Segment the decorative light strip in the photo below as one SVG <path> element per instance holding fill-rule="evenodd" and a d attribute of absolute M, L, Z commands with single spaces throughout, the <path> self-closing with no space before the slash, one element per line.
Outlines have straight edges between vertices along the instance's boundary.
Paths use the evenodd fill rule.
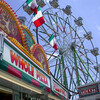
<path fill-rule="evenodd" d="M 24 29 L 28 32 L 32 39 L 35 44 L 36 44 L 35 38 L 33 36 L 29 29 L 24 25 L 22 25 L 23 29 Z"/>
<path fill-rule="evenodd" d="M 50 74 L 49 66 L 46 56 L 46 54 L 42 46 L 38 44 L 33 44 L 30 49 L 32 55 L 33 52 L 33 55 L 35 51 L 38 47 L 40 49 L 43 54 L 46 61 L 47 66 L 48 74 Z"/>
<path fill-rule="evenodd" d="M 14 11 L 14 9 L 13 11 L 9 4 L 7 4 L 4 0 L 0 0 L 0 5 L 4 6 L 13 18 L 16 23 L 17 26 L 21 36 L 23 45 L 24 45 L 24 36 L 23 38 L 24 33 L 23 30 L 22 25 L 19 20 L 19 19 Z"/>
<path fill-rule="evenodd" d="M 24 53 L 31 59 L 40 67 L 43 69 L 42 65 L 39 61 L 38 62 L 34 56 L 33 58 L 33 55 L 28 52 L 27 49 L 26 49 L 15 39 L 11 37 L 8 37 L 9 40 L 14 44 Z"/>

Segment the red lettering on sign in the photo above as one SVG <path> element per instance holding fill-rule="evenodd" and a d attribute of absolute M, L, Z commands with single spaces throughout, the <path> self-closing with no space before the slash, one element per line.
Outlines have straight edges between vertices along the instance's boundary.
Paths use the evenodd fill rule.
<path fill-rule="evenodd" d="M 58 86 L 57 84 L 53 83 L 53 89 L 62 94 L 65 96 L 67 96 L 67 95 L 66 91 L 65 91 Z"/>
<path fill-rule="evenodd" d="M 48 85 L 48 79 L 41 73 L 37 70 L 36 72 L 37 76 L 37 79 L 44 83 Z"/>
<path fill-rule="evenodd" d="M 34 76 L 34 67 L 32 65 L 30 68 L 30 64 L 25 61 L 23 60 L 25 59 L 20 59 L 22 58 L 17 55 L 14 55 L 16 54 L 12 52 L 14 51 L 10 50 L 11 59 L 11 63 L 14 63 L 15 61 L 15 65 L 18 66 L 18 67 L 26 72 L 29 72 L 27 73 L 33 76 Z"/>
<path fill-rule="evenodd" d="M 86 89 L 81 91 L 81 94 L 84 95 L 90 94 L 93 93 L 98 92 L 96 87 L 94 87 L 92 88 Z"/>
<path fill-rule="evenodd" d="M 14 54 L 13 55 L 13 51 L 10 51 L 11 57 L 11 61 L 13 64 L 15 60 L 16 67 L 18 64 L 18 59 L 19 57 Z"/>

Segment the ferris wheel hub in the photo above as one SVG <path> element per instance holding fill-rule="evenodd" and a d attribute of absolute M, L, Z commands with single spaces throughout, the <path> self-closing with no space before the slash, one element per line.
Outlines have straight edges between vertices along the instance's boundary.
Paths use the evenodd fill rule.
<path fill-rule="evenodd" d="M 60 48 L 59 50 L 59 54 L 62 55 L 64 54 L 65 50 L 65 48 Z"/>
<path fill-rule="evenodd" d="M 75 42 L 72 42 L 71 47 L 72 52 L 74 49 L 75 47 L 76 49 L 76 45 Z"/>

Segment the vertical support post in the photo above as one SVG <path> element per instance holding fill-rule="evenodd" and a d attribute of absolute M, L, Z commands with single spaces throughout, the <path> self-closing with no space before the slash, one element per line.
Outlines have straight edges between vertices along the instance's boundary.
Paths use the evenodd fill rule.
<path fill-rule="evenodd" d="M 4 36 L 2 32 L 0 30 L 0 60 L 2 60 L 3 56 L 3 46 Z"/>
<path fill-rule="evenodd" d="M 39 44 L 38 35 L 38 28 L 36 28 L 36 32 L 37 44 Z"/>
<path fill-rule="evenodd" d="M 13 100 L 14 100 L 14 92 L 13 90 L 12 99 Z"/>
<path fill-rule="evenodd" d="M 19 100 L 19 92 L 14 90 L 13 95 L 13 100 Z"/>
<path fill-rule="evenodd" d="M 99 77 L 99 83 L 100 81 L 100 65 L 98 65 Z"/>
<path fill-rule="evenodd" d="M 51 75 L 51 88 L 53 91 L 53 77 Z"/>
<path fill-rule="evenodd" d="M 98 70 L 99 76 L 99 83 L 100 81 L 100 64 L 98 64 L 97 57 L 96 55 L 96 61 Z"/>

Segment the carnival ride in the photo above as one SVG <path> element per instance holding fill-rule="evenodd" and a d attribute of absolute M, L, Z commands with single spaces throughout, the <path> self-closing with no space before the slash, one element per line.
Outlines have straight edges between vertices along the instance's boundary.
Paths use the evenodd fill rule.
<path fill-rule="evenodd" d="M 74 100 L 77 96 L 78 92 L 77 87 L 88 83 L 99 81 L 99 66 L 97 56 L 99 55 L 97 46 L 95 47 L 92 41 L 92 32 L 86 30 L 83 24 L 82 19 L 81 17 L 76 18 L 73 14 L 71 10 L 71 6 L 67 5 L 65 9 L 64 8 L 60 8 L 57 0 L 53 0 L 48 3 L 48 5 L 42 0 L 37 0 L 37 4 L 44 8 L 42 12 L 45 20 L 45 23 L 41 26 L 37 28 L 30 21 L 33 16 L 29 16 L 32 17 L 25 23 L 29 23 L 25 26 L 22 26 L 18 19 L 14 19 L 10 18 L 9 14 L 14 13 L 12 9 L 7 15 L 9 16 L 4 16 L 6 14 L 6 10 L 4 11 L 3 12 L 1 8 L 0 11 L 0 29 L 1 29 L 11 37 L 15 37 L 15 39 L 19 41 L 19 43 L 23 45 L 29 52 L 33 54 L 33 56 L 40 62 L 37 62 L 46 72 L 50 74 L 64 86 L 67 88 L 71 95 L 71 99 Z M 57 46 L 57 50 L 54 49 L 50 44 L 48 40 L 52 34 L 54 35 L 56 42 Z M 31 40 L 28 39 L 29 35 L 31 38 L 33 34 L 37 42 L 37 46 L 34 38 Z M 42 51 L 43 56 L 41 57 L 37 56 L 35 52 L 41 53 Z M 25 12 L 25 6 L 25 2 L 20 8 L 19 6 L 17 12 L 24 7 Z M 14 29 L 13 30 L 12 26 L 18 27 Z M 6 25 L 5 29 L 3 29 L 4 24 L 5 25 Z M 21 34 L 22 33 L 20 37 L 19 30 Z M 42 58 L 43 59 L 45 60 L 43 62 Z M 9 21 L 7 17 L 9 17 Z M 48 69 L 50 69 L 50 73 L 49 71 Z M 2 3 L 6 8 L 4 4 Z M 4 17 L 2 17 L 3 14 Z M 22 18 L 21 17 L 20 22 Z M 27 17 L 27 12 L 26 15 Z M 44 52 L 45 49 L 45 54 Z M 47 61 L 46 59 L 47 56 Z M 42 67 L 45 66 L 44 68 Z"/>
<path fill-rule="evenodd" d="M 89 31 L 88 33 L 87 31 L 83 25 L 81 16 L 80 18 L 79 16 L 78 19 L 73 16 L 71 11 L 71 7 L 69 5 L 64 9 L 56 8 L 55 11 L 52 7 L 44 11 L 43 14 L 46 22 L 45 23 L 45 24 L 38 28 L 38 31 L 33 30 L 37 33 L 38 33 L 38 43 L 42 45 L 47 55 L 48 60 L 50 67 L 51 74 L 62 84 L 71 92 L 72 98 L 73 100 L 75 96 L 76 94 L 77 96 L 78 90 L 77 92 L 77 87 L 82 85 L 85 84 L 97 81 L 99 80 L 99 75 L 97 70 L 98 64 L 97 56 L 99 55 L 98 52 L 98 48 L 94 47 L 92 40 L 92 33 Z M 52 47 L 48 41 L 49 37 L 53 34 L 54 36 L 57 44 L 58 50 L 56 50 L 53 48 Z"/>

